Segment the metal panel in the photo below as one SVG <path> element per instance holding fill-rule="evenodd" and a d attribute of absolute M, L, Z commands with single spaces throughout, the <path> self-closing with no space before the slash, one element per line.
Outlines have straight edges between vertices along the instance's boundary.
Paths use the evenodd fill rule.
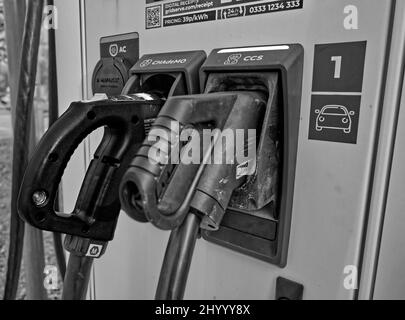
<path fill-rule="evenodd" d="M 87 89 L 87 81 L 86 72 L 83 68 L 83 28 L 82 14 L 83 10 L 80 6 L 84 5 L 79 0 L 73 1 L 55 0 L 54 3 L 57 9 L 57 20 L 56 41 L 55 45 L 56 49 L 57 71 L 58 93 L 59 113 L 62 114 L 69 106 L 71 102 L 84 100 Z M 62 184 L 62 203 L 64 212 L 70 212 L 73 210 L 86 168 L 88 157 L 86 142 L 78 147 L 71 159 L 64 173 Z M 93 296 L 93 290 L 89 290 L 89 295 Z"/>
<path fill-rule="evenodd" d="M 86 0 L 86 19 L 88 72 L 89 76 L 98 59 L 98 43 L 101 36 L 134 31 L 140 32 L 141 54 L 171 51 L 203 49 L 208 52 L 218 47 L 290 43 L 301 43 L 305 50 L 305 61 L 300 135 L 290 247 L 287 266 L 284 270 L 203 241 L 198 241 L 185 298 L 230 299 L 274 299 L 276 278 L 280 276 L 305 284 L 304 299 L 352 299 L 355 291 L 346 290 L 343 285 L 345 265 L 359 265 L 361 253 L 363 228 L 365 224 L 377 124 L 380 106 L 380 90 L 383 81 L 385 52 L 389 25 L 391 1 L 367 0 L 338 1 L 334 0 L 305 0 L 303 10 L 285 12 L 197 24 L 148 30 L 144 26 L 144 1 L 120 0 Z M 311 96 L 312 70 L 315 44 L 358 41 L 368 41 L 358 140 L 356 145 L 343 144 L 308 140 Z M 153 298 L 168 234 L 130 220 L 126 215 L 122 213 L 114 241 L 110 245 L 106 255 L 96 263 L 96 282 L 97 298 L 108 299 Z M 345 18 L 344 9 L 348 5 L 357 5 L 360 17 L 360 29 L 347 31 L 342 23 Z"/>
<path fill-rule="evenodd" d="M 58 10 L 58 28 L 56 31 L 56 41 L 58 88 L 59 110 L 61 115 L 67 109 L 72 101 L 83 100 L 83 81 L 82 59 L 80 11 L 79 1 L 66 1 L 58 0 L 54 2 Z M 84 175 L 85 170 L 84 153 L 83 147 L 79 147 L 65 172 L 62 184 L 63 191 L 63 203 L 65 210 L 69 209 L 73 209 L 81 182 L 80 177 Z"/>
<path fill-rule="evenodd" d="M 405 244 L 404 230 L 405 226 L 405 218 L 403 210 L 405 203 L 403 195 L 405 176 L 404 168 L 405 152 L 404 144 L 405 128 L 405 85 L 402 89 L 402 96 L 398 121 L 398 127 L 394 126 L 396 136 L 394 154 L 391 169 L 386 208 L 383 222 L 381 223 L 382 232 L 378 255 L 378 263 L 373 294 L 373 299 L 405 299 L 405 290 L 404 273 L 405 257 L 403 247 Z"/>
<path fill-rule="evenodd" d="M 405 85 L 402 90 L 403 93 L 401 105 L 401 111 L 398 120 L 399 125 L 396 134 L 395 151 L 392 165 L 391 178 L 388 193 L 387 204 L 384 221 L 380 252 L 378 260 L 378 267 L 376 276 L 376 280 L 373 299 L 405 299 L 405 253 L 403 249 L 405 245 L 405 239 L 404 235 L 405 225 L 405 217 L 404 213 L 405 203 L 404 191 L 405 175 Z"/>
<path fill-rule="evenodd" d="M 384 96 L 383 107 L 381 110 L 381 119 L 379 119 L 379 138 L 376 142 L 376 154 L 372 185 L 370 186 L 371 194 L 369 208 L 369 217 L 367 223 L 367 232 L 365 235 L 364 254 L 362 264 L 359 294 L 359 299 L 372 299 L 374 293 L 377 269 L 382 270 L 378 265 L 383 227 L 385 236 L 390 233 L 391 226 L 384 226 L 384 220 L 387 211 L 387 219 L 392 222 L 394 213 L 389 213 L 387 205 L 387 198 L 391 173 L 391 169 L 393 165 L 393 156 L 394 148 L 402 90 L 405 62 L 405 3 L 402 1 L 396 1 L 395 8 L 390 53 L 387 58 L 388 65 L 386 85 L 384 89 Z M 387 268 L 389 270 L 396 267 L 394 265 Z M 399 242 L 402 235 L 397 234 Z M 383 255 L 388 253 L 382 251 Z M 394 236 L 393 234 L 390 239 L 392 240 Z M 393 279 L 394 274 L 390 274 Z M 393 260 L 397 259 L 393 256 Z"/>

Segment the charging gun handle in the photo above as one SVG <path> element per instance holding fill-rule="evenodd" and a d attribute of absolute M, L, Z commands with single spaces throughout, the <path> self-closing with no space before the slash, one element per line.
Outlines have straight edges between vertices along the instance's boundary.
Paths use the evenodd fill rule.
<path fill-rule="evenodd" d="M 102 241 L 108 241 L 112 239 L 120 209 L 118 191 L 119 177 L 126 166 L 123 161 L 129 161 L 145 137 L 143 120 L 150 115 L 156 115 L 159 111 L 161 104 L 160 100 L 148 101 L 118 101 L 105 100 L 101 101 L 84 103 L 80 102 L 74 103 L 69 108 L 47 132 L 40 142 L 27 168 L 20 191 L 18 206 L 20 216 L 26 221 L 37 228 L 79 236 Z M 75 150 L 84 139 L 93 131 L 101 127 L 106 127 L 103 139 L 97 150 L 84 179 L 76 205 L 71 217 L 67 219 L 54 211 L 54 203 L 59 185 L 64 171 Z"/>

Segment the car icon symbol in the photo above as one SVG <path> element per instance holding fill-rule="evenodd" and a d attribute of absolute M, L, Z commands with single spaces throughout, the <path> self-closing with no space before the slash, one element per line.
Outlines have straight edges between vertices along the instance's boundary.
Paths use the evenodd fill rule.
<path fill-rule="evenodd" d="M 320 132 L 324 129 L 341 130 L 347 134 L 351 133 L 352 127 L 352 119 L 351 117 L 355 115 L 355 111 L 349 111 L 345 106 L 337 105 L 326 105 L 320 110 L 316 108 L 315 113 L 317 114 L 316 123 L 316 131 Z"/>

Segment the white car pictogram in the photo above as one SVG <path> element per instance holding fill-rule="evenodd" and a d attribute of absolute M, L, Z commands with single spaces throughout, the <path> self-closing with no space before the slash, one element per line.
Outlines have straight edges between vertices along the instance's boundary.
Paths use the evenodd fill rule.
<path fill-rule="evenodd" d="M 317 114 L 316 125 L 316 131 L 320 132 L 324 129 L 342 130 L 343 132 L 347 134 L 351 133 L 352 127 L 352 117 L 356 113 L 353 111 L 349 111 L 345 106 L 337 105 L 326 105 L 320 110 L 316 108 L 315 113 Z"/>

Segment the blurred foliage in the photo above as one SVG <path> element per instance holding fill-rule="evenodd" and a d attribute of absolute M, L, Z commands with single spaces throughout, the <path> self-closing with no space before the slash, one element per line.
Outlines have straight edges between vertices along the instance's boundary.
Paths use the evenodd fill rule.
<path fill-rule="evenodd" d="M 43 110 L 47 108 L 48 90 L 48 38 L 47 40 L 48 35 L 47 30 L 43 27 L 41 37 L 41 43 L 39 51 L 37 75 L 35 98 L 36 103 L 36 107 Z M 3 0 L 0 0 L 0 108 L 10 109 L 10 94 L 8 70 L 8 61 L 7 57 L 6 36 L 5 17 Z"/>
<path fill-rule="evenodd" d="M 3 99 L 10 100 L 5 97 L 8 96 L 9 89 L 8 72 L 7 53 L 6 49 L 5 28 L 5 24 L 4 9 L 3 1 L 0 2 L 0 99 L 3 103 Z M 7 102 L 9 101 L 4 101 Z"/>
<path fill-rule="evenodd" d="M 0 135 L 0 297 L 4 289 L 4 283 L 6 271 L 7 252 L 9 237 L 9 222 L 10 208 L 11 186 L 11 175 L 12 161 L 11 152 L 12 144 L 11 133 Z M 39 50 L 37 75 L 35 93 L 34 109 L 35 113 L 35 128 L 39 137 L 47 126 L 48 96 L 48 31 L 43 27 L 41 37 L 41 42 Z M 10 104 L 7 50 L 6 45 L 5 15 L 4 11 L 3 0 L 0 0 L 0 109 L 6 109 L 10 110 Z M 46 232 L 44 234 L 45 261 L 46 265 L 56 266 L 56 258 L 54 253 L 52 233 Z M 25 299 L 26 295 L 26 281 L 25 264 L 22 265 L 18 295 L 18 299 Z M 50 299 L 60 298 L 61 289 L 48 292 Z M 0 113 L 3 118 L 1 125 L 5 126 L 5 119 L 9 119 L 11 128 L 11 116 L 9 112 Z"/>

